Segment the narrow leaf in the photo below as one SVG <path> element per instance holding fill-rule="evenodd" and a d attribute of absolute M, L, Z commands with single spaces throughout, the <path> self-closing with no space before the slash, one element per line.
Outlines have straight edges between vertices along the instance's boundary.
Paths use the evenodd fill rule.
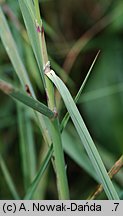
<path fill-rule="evenodd" d="M 30 153 L 28 149 L 27 136 L 26 125 L 25 112 L 26 109 L 23 108 L 26 108 L 19 105 L 21 104 L 17 104 L 18 123 L 19 139 L 20 155 L 21 161 L 20 161 L 22 173 L 23 180 L 22 181 L 24 184 L 24 190 L 25 192 L 30 184 L 30 168 L 31 164 L 29 163 L 29 159 Z"/>
<path fill-rule="evenodd" d="M 32 5 L 32 1 L 28 0 L 28 1 L 23 0 L 19 0 L 19 3 L 20 7 L 24 20 L 27 30 L 29 37 L 33 50 L 34 53 L 39 67 L 40 72 L 44 86 L 45 88 L 45 84 L 43 68 L 42 55 L 41 51 L 39 35 L 36 17 L 35 12 L 35 8 L 33 4 Z"/>
<path fill-rule="evenodd" d="M 41 178 L 45 171 L 51 159 L 51 158 L 53 151 L 53 147 L 51 144 L 51 147 L 50 147 L 46 156 L 43 162 L 42 163 L 40 168 L 36 176 L 31 185 L 27 191 L 26 195 L 25 195 L 24 199 L 27 200 L 31 199 L 38 185 L 41 180 Z"/>
<path fill-rule="evenodd" d="M 12 178 L 6 165 L 1 155 L 0 156 L 0 166 L 4 175 L 6 181 L 9 188 L 14 199 L 19 200 L 20 199 L 17 191 L 13 182 Z"/>
<path fill-rule="evenodd" d="M 93 61 L 91 66 L 82 84 L 74 100 L 75 102 L 76 103 L 77 103 L 85 86 L 86 83 L 89 77 L 95 63 L 100 52 L 101 51 L 99 51 L 94 59 L 94 61 Z M 64 117 L 61 123 L 61 131 L 65 128 L 68 122 L 70 117 L 69 112 L 67 112 Z"/>
<path fill-rule="evenodd" d="M 12 97 L 13 98 L 18 100 L 28 106 L 44 115 L 50 118 L 53 118 L 54 117 L 54 113 L 45 105 L 37 100 L 33 99 L 31 96 L 27 96 L 27 95 L 23 93 L 19 90 L 13 87 L 13 86 L 2 80 L 0 80 L 0 90 L 1 90 L 5 93 Z"/>
<path fill-rule="evenodd" d="M 103 163 L 98 152 L 94 143 L 85 124 L 73 99 L 70 93 L 65 85 L 55 73 L 52 69 L 50 72 L 46 74 L 52 81 L 55 85 L 59 91 L 63 99 L 67 109 L 70 115 L 74 125 L 83 144 L 92 163 L 94 168 L 95 169 L 103 186 L 108 198 L 112 200 L 116 200 L 119 199 L 118 195 L 110 179 Z"/>
<path fill-rule="evenodd" d="M 28 84 L 33 95 L 34 97 L 34 93 L 29 79 L 28 76 L 27 72 L 21 60 L 20 56 L 18 52 L 17 47 L 11 33 L 5 17 L 2 11 L 1 6 L 0 9 L 0 36 L 2 40 L 4 46 L 11 61 L 18 76 L 23 86 L 27 84 L 27 86 Z"/>
<path fill-rule="evenodd" d="M 63 130 L 62 137 L 62 141 L 64 150 L 75 163 L 83 169 L 94 179 L 98 182 L 99 182 L 99 179 L 97 175 L 96 174 L 95 170 L 93 170 L 93 167 L 85 151 L 83 146 L 77 141 L 77 140 L 76 138 L 76 143 L 72 136 L 68 133 L 64 131 Z"/>
<path fill-rule="evenodd" d="M 13 38 L 9 27 L 6 19 L 2 11 L 1 6 L 0 9 L 0 36 L 2 40 L 3 44 L 10 59 L 17 75 L 19 78 L 24 89 L 27 84 L 29 87 L 29 89 L 33 97 L 36 98 L 32 85 L 29 79 L 28 74 L 22 62 L 15 43 L 14 38 Z M 51 142 L 49 134 L 47 131 L 45 120 L 44 116 L 43 116 L 39 113 L 35 112 L 36 120 L 36 121 L 38 124 L 43 135 L 44 139 L 46 142 L 46 143 L 50 144 Z M 32 4 L 29 4 L 29 9 L 31 12 L 32 17 L 33 15 L 32 8 Z"/>

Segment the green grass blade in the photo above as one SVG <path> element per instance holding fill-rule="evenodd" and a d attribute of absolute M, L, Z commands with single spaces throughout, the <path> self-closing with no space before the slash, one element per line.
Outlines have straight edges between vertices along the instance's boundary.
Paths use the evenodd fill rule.
<path fill-rule="evenodd" d="M 50 127 L 51 125 L 51 133 L 53 145 L 54 153 L 55 168 L 57 180 L 57 187 L 58 191 L 59 199 L 69 200 L 69 190 L 68 181 L 66 173 L 65 164 L 63 148 L 62 143 L 60 131 L 60 127 L 59 122 L 57 118 L 56 118 L 51 122 Z"/>
<path fill-rule="evenodd" d="M 17 104 L 18 118 L 19 134 L 20 148 L 21 162 L 21 166 L 23 175 L 23 179 L 25 191 L 26 191 L 32 181 L 33 180 L 36 173 L 36 154 L 34 145 L 33 132 L 32 127 L 32 123 L 30 119 L 30 115 L 27 108 L 22 106 L 19 104 Z"/>
<path fill-rule="evenodd" d="M 76 143 L 72 136 L 68 133 L 64 131 L 63 130 L 62 137 L 62 141 L 64 150 L 69 157 L 78 165 L 83 169 L 94 179 L 99 183 L 99 179 L 95 171 L 94 169 L 93 171 L 93 167 L 85 151 L 84 150 L 83 145 L 82 147 L 81 143 L 77 142 L 77 138 L 76 141 Z"/>
<path fill-rule="evenodd" d="M 97 59 L 100 51 L 99 51 L 94 59 L 94 61 L 93 61 L 91 66 L 82 84 L 74 100 L 75 102 L 76 103 L 77 103 L 80 97 L 83 90 L 88 79 L 92 70 Z M 67 112 L 64 117 L 61 123 L 61 131 L 65 128 L 68 122 L 70 117 L 69 112 Z"/>
<path fill-rule="evenodd" d="M 62 79 L 66 84 L 66 80 L 68 85 L 68 86 L 74 88 L 72 87 L 76 87 L 75 86 L 74 82 L 69 76 L 63 69 L 53 58 L 49 57 L 49 58 L 52 63 L 52 68 L 55 72 L 56 70 L 56 72 Z"/>
<path fill-rule="evenodd" d="M 95 57 L 88 72 L 79 90 L 75 98 L 75 103 L 77 103 L 85 86 L 87 81 L 94 66 L 99 55 L 100 51 L 99 51 Z"/>
<path fill-rule="evenodd" d="M 54 113 L 45 105 L 37 100 L 33 99 L 31 96 L 27 96 L 27 95 L 23 93 L 19 90 L 13 87 L 13 86 L 2 80 L 0 80 L 0 90 L 1 90 L 5 93 L 12 97 L 13 98 L 18 100 L 28 106 L 44 115 L 48 117 L 48 118 L 52 118 L 54 117 Z"/>
<path fill-rule="evenodd" d="M 5 163 L 1 155 L 0 156 L 0 166 L 2 170 L 4 176 L 8 186 L 14 199 L 19 200 L 20 198 L 14 184 L 11 176 Z"/>
<path fill-rule="evenodd" d="M 30 81 L 28 77 L 27 72 L 22 62 L 19 54 L 14 40 L 11 33 L 5 17 L 2 11 L 1 6 L 0 9 L 0 36 L 4 46 L 12 63 L 17 74 L 23 86 L 27 84 L 30 88 L 30 92 L 31 90 L 32 94 L 34 94 L 33 90 L 31 86 Z"/>
<path fill-rule="evenodd" d="M 19 0 L 19 3 L 20 7 L 24 20 L 27 30 L 32 47 L 38 64 L 39 68 L 43 83 L 43 84 L 45 88 L 45 82 L 43 68 L 42 56 L 40 44 L 39 40 L 39 36 L 37 30 L 38 32 L 37 27 L 37 23 L 36 19 L 35 8 L 32 2 L 33 1 L 27 0 Z"/>
<path fill-rule="evenodd" d="M 25 117 L 26 130 L 27 134 L 27 148 L 29 153 L 28 154 L 28 159 L 29 163 L 30 167 L 29 165 L 30 180 L 32 183 L 32 179 L 33 180 L 36 173 L 36 152 L 34 138 L 33 123 L 31 121 L 29 113 L 27 109 L 26 108 Z"/>
<path fill-rule="evenodd" d="M 22 175 L 23 177 L 24 191 L 26 191 L 30 183 L 29 174 L 29 164 L 28 157 L 29 153 L 27 148 L 26 135 L 25 119 L 24 116 L 24 109 L 21 108 L 23 107 L 18 104 L 17 106 L 18 120 L 19 136 L 19 141 L 20 151 L 21 165 Z"/>
<path fill-rule="evenodd" d="M 63 99 L 67 109 L 70 115 L 74 125 L 86 150 L 91 161 L 103 186 L 106 194 L 109 199 L 111 200 L 115 200 L 119 199 L 118 195 L 110 179 L 103 163 L 98 152 L 92 139 L 84 122 L 82 118 L 70 93 L 67 88 L 57 75 L 55 73 L 52 69 L 47 75 L 52 81 L 56 86 L 60 93 Z"/>
<path fill-rule="evenodd" d="M 99 183 L 99 179 L 85 151 L 84 152 L 84 148 L 78 140 L 76 136 L 73 136 L 69 135 L 69 133 L 65 131 L 63 131 L 62 136 L 62 141 L 64 150 L 69 157 L 78 165 L 83 169 L 94 179 Z M 97 143 L 99 151 L 102 158 L 104 162 L 107 169 L 107 170 L 111 170 L 110 169 L 114 163 L 115 163 L 116 159 L 113 155 L 113 154 L 108 152 L 108 151 L 98 144 Z M 122 180 L 123 171 L 121 170 L 120 170 L 115 177 L 116 181 L 122 186 L 123 185 Z M 76 139 L 76 143 L 75 141 Z"/>
<path fill-rule="evenodd" d="M 42 163 L 40 168 L 36 176 L 28 190 L 24 198 L 26 200 L 27 200 L 31 199 L 34 194 L 35 191 L 41 179 L 41 178 L 45 171 L 51 159 L 51 158 L 53 151 L 53 147 L 51 144 L 51 147 L 50 147 L 46 156 L 43 162 Z"/>
<path fill-rule="evenodd" d="M 55 118 L 51 121 L 50 122 L 50 128 L 53 145 L 54 153 L 54 158 L 55 168 L 57 180 L 57 185 L 59 197 L 61 199 L 69 199 L 69 192 L 68 183 L 65 166 L 64 156 L 64 152 L 63 152 L 61 136 L 59 128 L 59 120 L 57 115 L 56 104 L 55 106 L 54 88 L 53 84 L 46 75 L 45 77 L 46 87 L 46 92 L 48 100 L 48 106 L 50 109 L 55 111 L 56 109 L 56 118 Z M 39 44 L 42 49 L 42 55 L 43 61 L 44 73 L 48 71 L 49 71 L 50 66 L 50 62 L 48 60 L 48 56 L 45 39 L 44 30 L 42 24 L 42 22 L 40 16 L 39 2 L 38 0 L 34 0 L 34 3 L 36 14 L 39 37 L 40 39 Z"/>
<path fill-rule="evenodd" d="M 16 73 L 19 78 L 24 89 L 25 89 L 25 85 L 28 85 L 31 93 L 34 98 L 36 98 L 32 85 L 29 79 L 28 74 L 22 62 L 17 48 L 14 40 L 10 31 L 9 27 L 7 23 L 7 21 L 2 11 L 1 6 L 0 9 L 0 36 L 2 40 L 4 46 L 10 59 L 12 63 Z M 49 135 L 49 134 L 46 127 L 45 120 L 41 114 L 35 112 L 36 117 L 36 121 L 37 121 L 44 138 L 44 139 L 48 145 L 49 143 L 50 145 L 51 141 Z M 32 10 L 30 8 L 31 12 L 32 14 Z M 31 3 L 29 6 L 31 7 Z"/>

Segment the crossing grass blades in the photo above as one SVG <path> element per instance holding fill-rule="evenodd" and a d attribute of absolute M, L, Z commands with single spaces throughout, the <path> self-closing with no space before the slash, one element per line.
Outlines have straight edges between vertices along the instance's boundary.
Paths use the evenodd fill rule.
<path fill-rule="evenodd" d="M 118 200 L 119 197 L 109 176 L 103 163 L 99 153 L 91 136 L 77 107 L 76 103 L 80 96 L 87 80 L 98 56 L 96 56 L 88 73 L 77 95 L 76 101 L 73 99 L 70 92 L 64 83 L 51 67 L 52 67 L 52 60 L 50 63 L 48 57 L 44 32 L 44 28 L 41 19 L 38 0 L 18 0 L 18 2 L 23 18 L 30 42 L 36 61 L 40 75 L 42 86 L 47 96 L 47 100 L 44 105 L 36 96 L 33 85 L 30 80 L 29 75 L 20 57 L 16 43 L 13 37 L 7 21 L 3 11 L 2 6 L 0 6 L 0 36 L 5 49 L 10 59 L 16 74 L 19 80 L 19 84 L 17 88 L 14 81 L 12 82 L 7 79 L 0 79 L 0 90 L 2 91 L 13 99 L 17 108 L 19 129 L 20 133 L 20 150 L 21 154 L 24 189 L 25 193 L 23 197 L 18 193 L 9 171 L 2 155 L 0 157 L 0 165 L 10 191 L 14 199 L 30 199 L 34 198 L 38 187 L 40 184 L 42 179 L 47 172 L 49 163 L 51 162 L 55 173 L 56 179 L 58 198 L 63 200 L 71 198 L 64 155 L 65 144 L 62 137 L 70 117 L 81 141 L 81 144 L 86 151 L 87 155 L 83 151 L 80 157 L 84 168 L 90 172 L 98 182 L 102 184 L 107 198 L 111 200 Z M 36 167 L 36 154 L 34 148 L 33 137 L 29 137 L 32 132 L 33 128 L 31 124 L 30 116 L 34 119 L 40 130 L 41 136 L 43 136 L 44 144 L 46 150 L 38 170 Z M 64 119 L 60 125 L 59 115 L 56 106 L 55 89 L 57 88 L 64 102 L 64 106 L 68 109 Z M 26 141 L 24 135 L 24 130 L 28 131 Z M 25 118 L 27 122 L 22 128 Z M 75 154 L 74 160 L 77 161 L 77 157 Z M 68 155 L 70 154 L 68 150 Z"/>

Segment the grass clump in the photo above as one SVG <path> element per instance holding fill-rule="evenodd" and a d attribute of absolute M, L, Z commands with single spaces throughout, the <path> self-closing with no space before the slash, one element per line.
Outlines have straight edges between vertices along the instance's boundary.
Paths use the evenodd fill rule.
<path fill-rule="evenodd" d="M 80 51 L 77 44 L 81 44 L 83 49 L 81 37 L 67 56 L 62 69 L 48 54 L 45 38 L 45 31 L 52 38 L 56 38 L 56 35 L 46 22 L 44 26 L 40 13 L 39 0 L 19 0 L 16 4 L 22 14 L 26 29 L 21 24 L 11 10 L 8 4 L 3 4 L 0 8 L 0 35 L 3 46 L 8 55 L 12 65 L 12 76 L 5 76 L 1 74 L 0 81 L 0 86 L 1 94 L 9 96 L 17 103 L 12 103 L 12 110 L 14 108 L 16 123 L 18 130 L 18 138 L 15 138 L 19 144 L 18 152 L 13 162 L 16 168 L 15 160 L 19 156 L 18 163 L 21 167 L 18 176 L 23 179 L 23 183 L 15 182 L 19 186 L 17 191 L 13 178 L 4 160 L 4 154 L 7 155 L 7 151 L 3 146 L 4 142 L 2 138 L 1 145 L 0 162 L 1 170 L 5 179 L 13 199 L 45 199 L 47 195 L 49 199 L 57 198 L 60 199 L 66 199 L 77 198 L 71 195 L 71 190 L 70 186 L 72 180 L 69 174 L 69 166 L 66 162 L 70 156 L 73 163 L 76 163 L 87 172 L 89 177 L 98 183 L 103 187 L 107 199 L 114 200 L 119 200 L 120 185 L 115 183 L 115 187 L 108 174 L 105 164 L 101 158 L 103 150 L 99 151 L 88 129 L 76 104 L 83 100 L 82 95 L 86 83 L 97 59 L 99 52 L 94 59 L 92 64 L 74 100 L 66 85 L 60 77 L 71 86 L 75 86 L 74 82 L 64 70 L 67 66 L 69 73 Z M 10 19 L 14 18 L 15 26 L 19 26 L 18 30 L 20 35 L 20 41 L 22 41 L 23 49 L 26 48 L 31 55 L 26 57 L 33 60 L 32 66 L 36 69 L 35 76 L 29 72 L 22 60 L 18 44 L 14 38 L 5 15 L 9 11 Z M 81 194 L 82 186 L 87 181 L 83 179 L 79 184 L 79 190 L 78 199 L 82 199 Z M 94 189 L 93 185 L 89 191 L 85 192 L 86 196 L 83 198 L 93 197 L 90 195 Z M 52 67 L 64 72 L 61 76 L 55 73 Z M 63 108 L 68 112 L 64 115 L 61 111 Z M 71 52 L 74 53 L 74 58 L 70 60 Z M 5 112 L 10 114 L 11 109 L 6 109 Z M 115 164 L 115 159 L 111 156 L 111 161 Z M 54 193 L 53 197 L 48 196 L 50 190 L 52 195 Z M 60 102 L 62 97 L 64 105 Z M 56 88 L 61 93 L 56 92 Z M 111 16 L 108 22 L 111 22 Z M 77 46 L 77 52 L 74 50 Z M 69 121 L 70 117 L 73 122 Z M 42 99 L 44 95 L 46 99 Z M 70 139 L 73 135 L 74 139 Z M 39 78 L 41 85 L 39 85 Z M 120 168 L 123 167 L 121 163 Z M 95 27 L 91 29 L 97 29 Z"/>

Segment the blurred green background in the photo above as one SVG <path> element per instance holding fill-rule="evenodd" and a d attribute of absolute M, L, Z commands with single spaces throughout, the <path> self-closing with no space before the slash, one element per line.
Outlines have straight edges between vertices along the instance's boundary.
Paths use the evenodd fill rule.
<path fill-rule="evenodd" d="M 108 170 L 109 170 L 115 161 L 122 155 L 123 149 L 123 1 L 121 0 L 67 0 L 44 0 L 39 1 L 46 35 L 46 40 L 49 57 L 51 60 L 51 67 L 54 68 L 59 75 L 66 83 L 74 98 L 78 91 L 93 61 L 96 54 L 100 49 L 100 54 L 78 103 L 78 107 L 93 138 Z M 24 192 L 22 172 L 19 145 L 20 140 L 16 105 L 9 97 L 0 92 L 0 151 L 5 161 L 10 173 L 21 196 L 23 196 Z M 34 57 L 29 43 L 21 13 L 19 8 L 18 1 L 14 0 L 0 0 L 0 3 L 5 14 L 22 59 L 27 69 L 32 83 L 40 101 L 45 102 L 45 98 Z M 96 187 L 97 183 L 93 177 L 83 168 L 81 164 L 75 162 L 72 158 L 65 154 L 70 190 L 72 199 L 85 199 L 93 192 Z M 11 63 L 0 40 L 0 78 L 11 80 L 17 80 Z M 57 199 L 57 195 L 55 178 L 52 166 L 50 166 L 48 171 L 46 184 L 42 183 L 43 190 L 42 194 L 39 193 L 38 198 L 47 199 Z M 37 125 L 33 122 L 33 137 L 35 144 L 37 159 L 37 168 L 43 156 L 43 149 L 39 150 L 43 141 Z M 1 169 L 0 170 L 0 199 L 11 199 L 13 198 L 8 187 Z M 68 143 L 74 142 L 79 147 L 79 139 L 70 121 L 66 128 L 65 143 L 68 138 Z M 56 91 L 57 103 L 61 121 L 66 111 L 57 91 Z M 122 169 L 115 181 L 122 199 L 123 187 Z M 101 197 L 105 198 L 104 193 Z M 71 149 L 68 147 L 67 152 Z"/>

